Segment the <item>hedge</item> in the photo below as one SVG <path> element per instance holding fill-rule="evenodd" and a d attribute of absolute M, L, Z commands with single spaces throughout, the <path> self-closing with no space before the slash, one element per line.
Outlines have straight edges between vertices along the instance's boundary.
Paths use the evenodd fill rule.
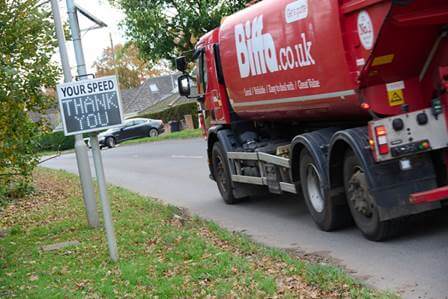
<path fill-rule="evenodd" d="M 44 135 L 39 139 L 38 144 L 38 151 L 56 151 L 60 150 L 61 151 L 71 149 L 75 148 L 74 147 L 75 140 L 74 136 L 64 136 L 64 132 L 60 131 L 62 132 L 54 132 L 47 134 Z"/>
<path fill-rule="evenodd" d="M 197 119 L 198 109 L 196 101 L 191 103 L 188 103 L 180 105 L 158 112 L 150 113 L 141 115 L 140 117 L 148 118 L 153 119 L 161 119 L 164 123 L 168 123 L 170 121 L 179 121 L 183 120 L 185 115 L 192 115 L 195 128 L 198 128 L 198 117 Z"/>

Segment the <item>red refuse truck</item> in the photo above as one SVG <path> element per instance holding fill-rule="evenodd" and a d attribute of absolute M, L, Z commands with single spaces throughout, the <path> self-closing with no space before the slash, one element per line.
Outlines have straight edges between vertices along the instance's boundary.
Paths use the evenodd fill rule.
<path fill-rule="evenodd" d="M 354 223 L 369 240 L 382 240 L 393 235 L 408 216 L 442 207 L 448 198 L 448 39 L 448 0 L 265 0 L 223 19 L 220 27 L 204 35 L 197 44 L 193 55 L 196 65 L 197 96 L 191 95 L 191 78 L 187 73 L 188 60 L 180 56 L 176 61 L 177 68 L 184 73 L 177 81 L 181 95 L 197 98 L 200 104 L 200 117 L 208 142 L 208 155 L 211 178 L 215 180 L 225 202 L 231 204 L 261 192 L 302 194 L 313 219 L 321 230 L 330 231 Z"/>

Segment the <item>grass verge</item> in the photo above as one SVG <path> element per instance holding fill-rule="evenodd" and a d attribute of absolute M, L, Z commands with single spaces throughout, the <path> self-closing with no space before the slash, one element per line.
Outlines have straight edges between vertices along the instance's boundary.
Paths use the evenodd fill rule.
<path fill-rule="evenodd" d="M 148 137 L 137 139 L 126 141 L 120 144 L 123 144 L 121 145 L 134 144 L 145 143 L 150 142 L 154 142 L 166 140 L 177 139 L 185 139 L 201 137 L 202 135 L 202 130 L 200 129 L 191 129 L 189 130 L 185 130 L 177 132 L 169 133 L 160 135 L 156 137 Z"/>
<path fill-rule="evenodd" d="M 109 186 L 109 196 L 111 200 L 120 257 L 117 263 L 109 262 L 103 230 L 89 229 L 86 224 L 78 178 L 61 171 L 38 169 L 33 176 L 38 192 L 7 207 L 0 213 L 0 229 L 4 231 L 0 236 L 0 297 L 29 297 L 33 298 L 66 297 L 159 297 L 163 298 L 178 297 L 246 297 L 328 298 L 332 297 L 385 298 L 390 296 L 364 287 L 344 273 L 341 269 L 300 260 L 282 250 L 271 249 L 255 243 L 243 235 L 231 233 L 210 222 L 189 216 L 185 211 L 155 201 L 118 187 Z M 78 240 L 81 245 L 48 252 L 41 250 L 42 246 L 60 242 Z"/>

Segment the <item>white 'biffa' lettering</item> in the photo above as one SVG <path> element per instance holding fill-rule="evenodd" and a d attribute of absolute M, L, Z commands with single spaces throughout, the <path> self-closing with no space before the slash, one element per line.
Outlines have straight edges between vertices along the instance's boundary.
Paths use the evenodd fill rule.
<path fill-rule="evenodd" d="M 254 19 L 253 22 L 247 21 L 245 25 L 239 24 L 235 26 L 235 38 L 238 63 L 241 77 L 244 78 L 251 76 L 268 73 L 266 71 L 274 72 L 278 71 L 278 65 L 275 46 L 272 36 L 270 33 L 262 34 L 263 26 L 263 16 L 259 16 Z"/>
<path fill-rule="evenodd" d="M 244 24 L 239 24 L 234 27 L 235 35 L 235 40 L 237 59 L 241 78 L 265 74 L 269 72 L 273 73 L 278 71 L 311 66 L 316 64 L 312 54 L 312 48 L 313 42 L 307 39 L 306 33 L 301 33 L 299 38 L 300 42 L 298 44 L 281 48 L 278 53 L 274 41 L 273 36 L 269 33 L 263 33 L 263 16 L 259 16 L 254 18 L 252 22 L 248 21 Z"/>

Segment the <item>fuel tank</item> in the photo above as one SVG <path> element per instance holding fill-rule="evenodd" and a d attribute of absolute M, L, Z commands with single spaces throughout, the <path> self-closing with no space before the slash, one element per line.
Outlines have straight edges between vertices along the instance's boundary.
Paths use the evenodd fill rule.
<path fill-rule="evenodd" d="M 243 118 L 256 119 L 337 120 L 368 120 L 370 115 L 365 108 L 369 107 L 373 112 L 383 115 L 392 115 L 400 112 L 405 103 L 411 110 L 421 108 L 430 101 L 423 96 L 430 94 L 435 87 L 424 83 L 425 79 L 437 72 L 437 67 L 448 62 L 448 56 L 442 52 L 447 45 L 443 33 L 448 23 L 448 0 L 383 1 L 379 0 L 318 0 L 264 0 L 225 19 L 219 30 L 219 43 L 223 72 L 230 103 L 234 111 Z M 401 90 L 393 102 L 391 90 Z M 427 63 L 426 74 L 421 74 Z"/>

